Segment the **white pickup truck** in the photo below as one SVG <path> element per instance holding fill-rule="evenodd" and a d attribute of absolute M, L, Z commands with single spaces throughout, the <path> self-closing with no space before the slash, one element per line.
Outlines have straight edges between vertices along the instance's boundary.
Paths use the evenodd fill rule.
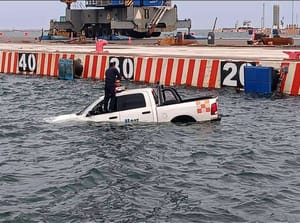
<path fill-rule="evenodd" d="M 79 112 L 74 114 L 62 115 L 53 118 L 52 122 L 59 122 L 76 120 L 79 121 L 106 122 L 121 122 L 125 123 L 148 122 L 201 122 L 206 121 L 219 120 L 220 116 L 218 113 L 218 96 L 205 96 L 187 99 L 182 99 L 174 87 L 164 87 L 160 85 L 156 88 L 148 88 L 125 90 L 116 94 L 116 111 L 108 113 L 103 113 L 103 104 L 104 96 L 102 96 Z"/>

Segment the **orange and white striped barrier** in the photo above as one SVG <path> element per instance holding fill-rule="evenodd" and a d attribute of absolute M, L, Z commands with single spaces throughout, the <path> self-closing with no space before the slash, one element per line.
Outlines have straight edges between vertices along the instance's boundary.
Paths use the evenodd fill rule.
<path fill-rule="evenodd" d="M 86 78 L 104 80 L 104 75 L 110 61 L 113 60 L 117 62 L 118 68 L 127 77 L 136 81 L 151 83 L 155 83 L 159 82 L 165 85 L 183 85 L 192 86 L 200 88 L 220 88 L 227 85 L 223 83 L 230 83 L 226 86 L 236 86 L 237 81 L 233 77 L 243 77 L 243 66 L 250 64 L 260 64 L 264 66 L 280 67 L 284 64 L 288 64 L 288 71 L 281 83 L 281 91 L 286 94 L 293 95 L 300 95 L 300 61 L 254 61 L 250 62 L 244 61 L 230 61 L 215 59 L 176 58 L 156 57 L 129 57 L 115 56 L 106 54 L 88 53 L 79 53 L 75 54 L 71 53 L 26 52 L 6 51 L 0 51 L 0 73 L 37 75 L 53 77 L 58 77 L 59 70 L 59 59 L 63 58 L 68 59 L 81 59 L 83 67 L 82 77 Z"/>
<path fill-rule="evenodd" d="M 8 52 L 0 52 L 0 73 L 15 74 L 27 74 L 58 77 L 58 62 L 60 58 L 66 58 L 75 59 L 75 54 L 55 53 L 30 53 Z"/>
<path fill-rule="evenodd" d="M 105 69 L 106 70 L 108 66 L 108 57 L 104 55 L 88 55 L 90 54 L 86 55 L 85 56 L 83 60 L 83 75 L 82 73 L 83 78 L 87 78 L 104 80 Z"/>
<path fill-rule="evenodd" d="M 155 83 L 159 81 L 161 84 L 168 85 L 178 85 L 185 84 L 189 86 L 203 87 L 212 88 L 220 88 L 220 73 L 219 68 L 220 60 L 195 59 L 187 58 L 182 58 L 142 57 L 136 57 L 135 60 L 135 71 L 134 80 L 149 83 Z"/>
<path fill-rule="evenodd" d="M 296 96 L 300 95 L 300 62 L 286 62 L 285 65 L 288 66 L 288 72 L 284 77 L 282 81 L 281 88 L 282 92 L 286 94 Z"/>
<path fill-rule="evenodd" d="M 38 53 L 37 56 L 37 69 L 36 74 L 50 76 L 57 77 L 58 75 L 58 62 L 60 58 L 71 59 L 75 60 L 75 56 L 74 54 L 56 53 L 52 54 L 51 52 L 50 54 L 44 53 Z"/>
<path fill-rule="evenodd" d="M 18 64 L 18 53 L 16 52 L 1 52 L 0 55 L 0 73 L 15 74 L 19 73 L 18 72 L 17 70 Z"/>

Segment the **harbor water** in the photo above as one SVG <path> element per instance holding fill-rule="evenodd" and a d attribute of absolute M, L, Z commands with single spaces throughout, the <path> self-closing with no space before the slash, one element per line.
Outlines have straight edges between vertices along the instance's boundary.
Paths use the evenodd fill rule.
<path fill-rule="evenodd" d="M 300 222 L 300 108 L 299 97 L 276 97 L 239 93 L 230 88 L 213 90 L 189 88 L 183 86 L 177 87 L 178 91 L 186 97 L 197 94 L 203 95 L 214 94 L 219 96 L 219 111 L 222 115 L 221 121 L 204 123 L 186 124 L 104 124 L 71 122 L 54 124 L 48 121 L 52 117 L 63 114 L 77 112 L 104 92 L 103 82 L 83 79 L 66 81 L 45 77 L 0 74 L 0 110 L 1 114 L 0 131 L 0 222 L 168 222 L 172 223 L 211 222 Z M 129 88 L 138 88 L 146 85 L 130 82 L 123 82 Z"/>
<path fill-rule="evenodd" d="M 48 35 L 48 31 L 38 30 L 0 30 L 0 42 L 37 42 L 39 37 L 42 35 Z M 251 39 L 252 35 L 251 35 L 247 32 L 223 32 L 217 31 L 216 30 L 215 35 L 216 40 L 247 40 Z M 204 38 L 208 36 L 208 33 L 212 31 L 210 30 L 205 29 L 202 29 L 198 30 L 192 30 L 192 31 L 196 36 Z M 294 39 L 295 41 L 295 45 L 299 46 L 300 36 L 300 35 L 287 35 L 283 34 L 282 36 L 295 38 Z M 160 37 L 158 38 L 164 38 L 168 36 L 176 35 L 176 31 L 171 33 L 162 33 Z M 182 32 L 186 32 L 188 30 L 183 29 Z M 144 39 L 149 41 L 148 38 Z M 158 39 L 156 38 L 149 38 L 152 39 Z M 119 41 L 117 42 L 121 42 L 123 41 Z M 127 42 L 126 39 L 125 42 Z M 246 41 L 245 44 L 246 46 Z"/>

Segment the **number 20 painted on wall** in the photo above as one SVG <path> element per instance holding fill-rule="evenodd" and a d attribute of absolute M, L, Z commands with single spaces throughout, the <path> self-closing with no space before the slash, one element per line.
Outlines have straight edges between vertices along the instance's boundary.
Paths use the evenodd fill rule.
<path fill-rule="evenodd" d="M 19 71 L 23 72 L 24 71 L 32 72 L 36 72 L 37 65 L 36 54 L 32 53 L 19 53 L 18 67 Z"/>
<path fill-rule="evenodd" d="M 244 86 L 244 67 L 247 66 L 256 66 L 256 63 L 254 62 L 228 61 L 221 61 L 221 86 L 229 86 L 243 88 Z"/>

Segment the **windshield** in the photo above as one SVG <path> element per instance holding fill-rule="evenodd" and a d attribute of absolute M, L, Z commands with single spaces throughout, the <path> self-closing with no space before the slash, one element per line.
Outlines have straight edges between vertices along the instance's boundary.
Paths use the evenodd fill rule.
<path fill-rule="evenodd" d="M 81 110 L 75 114 L 78 115 L 82 115 L 86 110 L 87 109 L 94 104 L 96 104 L 92 107 L 94 107 L 100 103 L 98 102 L 101 102 L 102 101 L 104 97 L 103 96 L 97 99 L 97 100 L 90 103 Z"/>
<path fill-rule="evenodd" d="M 77 115 L 82 115 L 86 109 L 94 103 L 94 101 L 90 103 L 81 110 L 80 111 L 75 114 Z"/>

